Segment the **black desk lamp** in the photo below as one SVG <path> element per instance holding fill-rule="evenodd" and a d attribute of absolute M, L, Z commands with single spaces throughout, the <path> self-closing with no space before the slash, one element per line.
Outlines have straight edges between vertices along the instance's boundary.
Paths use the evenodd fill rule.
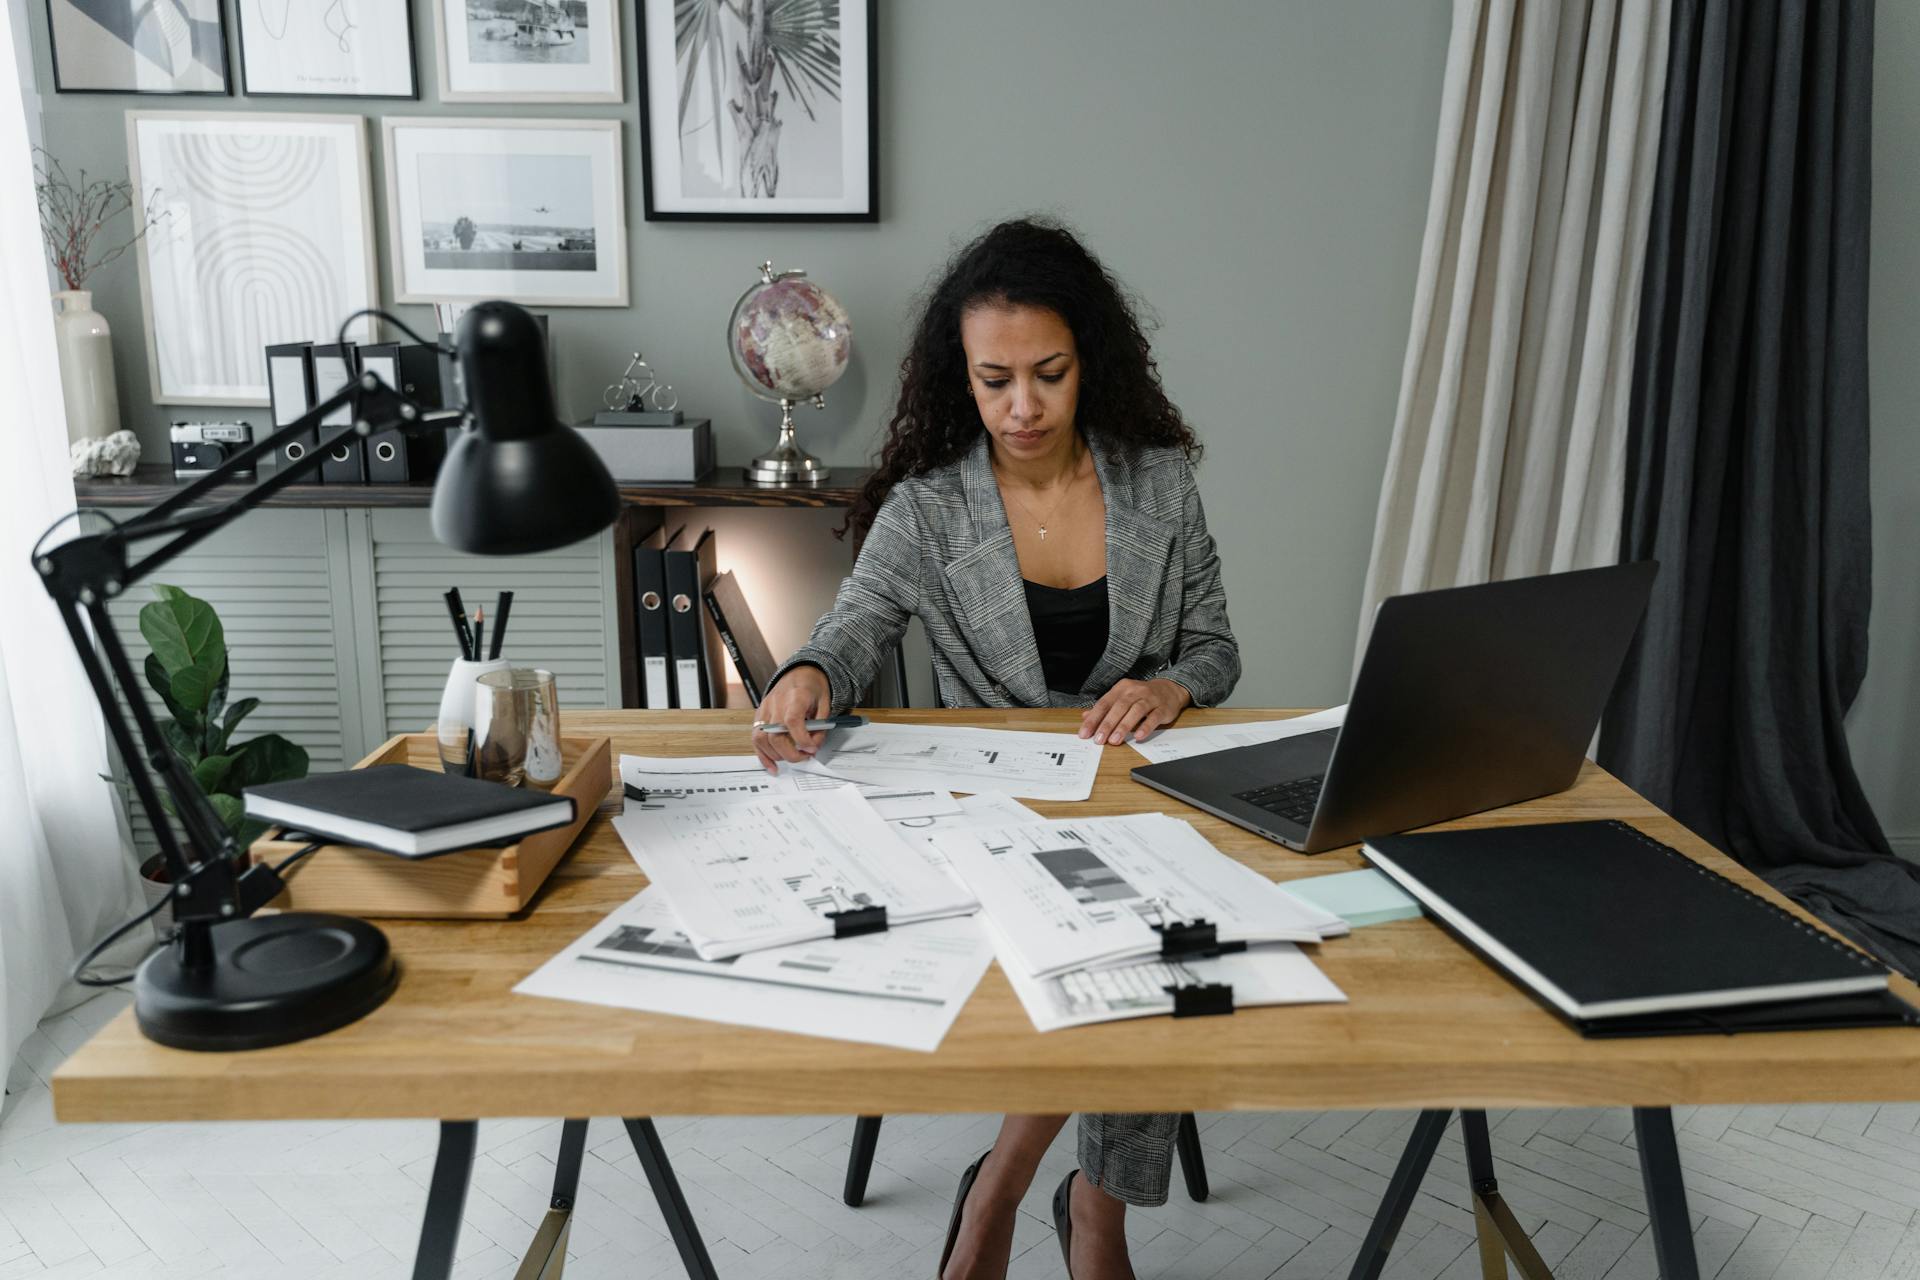
<path fill-rule="evenodd" d="M 239 871 L 242 851 L 162 732 L 138 687 L 135 674 L 107 613 L 107 600 L 315 468 L 338 441 L 388 428 L 415 435 L 463 425 L 434 485 L 431 514 L 435 537 L 455 549 L 485 555 L 530 553 L 572 544 L 609 526 L 619 513 L 619 494 L 605 466 L 582 438 L 556 419 L 542 334 L 529 313 L 510 303 L 488 302 L 466 312 L 456 344 L 468 400 L 467 410 L 425 411 L 369 373 L 139 517 L 45 550 L 43 535 L 32 560 L 67 627 L 140 804 L 152 820 L 170 876 L 177 933 L 171 945 L 145 960 L 134 981 L 136 1020 L 157 1043 L 202 1051 L 256 1048 L 308 1038 L 354 1021 L 384 1002 L 398 981 L 386 936 L 365 920 L 297 911 L 248 919 L 284 888 L 276 868 L 263 864 Z M 345 405 L 353 416 L 308 453 L 222 505 L 192 512 L 213 489 Z M 161 775 L 187 838 L 186 850 L 176 840 L 149 769 Z M 139 732 L 137 741 L 114 693 L 116 680 Z M 133 545 L 158 538 L 169 540 L 133 560 Z"/>

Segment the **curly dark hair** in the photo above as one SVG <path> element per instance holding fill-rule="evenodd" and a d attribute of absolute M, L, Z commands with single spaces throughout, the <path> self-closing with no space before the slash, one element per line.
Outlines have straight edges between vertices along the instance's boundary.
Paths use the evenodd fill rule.
<path fill-rule="evenodd" d="M 1082 432 L 1126 447 L 1179 446 L 1192 461 L 1201 455 L 1200 441 L 1165 392 L 1143 327 L 1131 296 L 1068 227 L 1055 221 L 1031 217 L 1002 221 L 953 256 L 926 295 L 901 368 L 899 395 L 874 469 L 837 534 L 850 530 L 863 537 L 895 483 L 955 461 L 969 450 L 984 429 L 968 387 L 967 367 L 960 334 L 962 314 L 980 304 L 1046 307 L 1061 316 L 1073 334 L 1081 367 L 1076 423 Z"/>

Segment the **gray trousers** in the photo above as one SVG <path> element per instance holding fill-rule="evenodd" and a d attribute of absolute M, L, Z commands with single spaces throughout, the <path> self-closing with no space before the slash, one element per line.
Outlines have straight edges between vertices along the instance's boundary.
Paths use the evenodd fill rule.
<path fill-rule="evenodd" d="M 1179 1118 L 1178 1114 L 1109 1114 L 1083 1113 L 1079 1116 L 1078 1157 L 1083 1176 L 1109 1195 L 1129 1205 L 1154 1208 L 1167 1202 Z"/>

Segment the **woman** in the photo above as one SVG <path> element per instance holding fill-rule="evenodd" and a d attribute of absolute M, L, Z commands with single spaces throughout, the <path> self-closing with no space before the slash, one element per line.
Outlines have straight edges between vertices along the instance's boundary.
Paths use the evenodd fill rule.
<path fill-rule="evenodd" d="M 848 519 L 865 543 L 831 610 L 777 675 L 759 710 L 752 743 L 768 770 L 807 758 L 821 742 L 803 721 L 845 710 L 872 681 L 913 615 L 925 623 L 941 698 L 947 706 L 1084 707 L 1078 735 L 1110 745 L 1145 737 L 1191 706 L 1218 703 L 1241 673 L 1215 554 L 1190 465 L 1200 444 L 1160 385 L 1148 343 L 1120 286 L 1067 229 L 1043 222 L 1016 219 L 994 228 L 959 253 L 929 296 L 903 363 L 900 393 L 877 467 Z M 1080 1164 L 1055 1194 L 1055 1216 L 1070 1274 L 1078 1280 L 1131 1277 L 1122 1225 L 1126 1206 L 1165 1203 L 1176 1131 L 1173 1115 L 1082 1115 L 1078 1143 Z M 1007 1271 L 1016 1208 L 1066 1116 L 1008 1116 L 993 1147 L 962 1179 L 939 1273 L 944 1280 L 981 1280 Z"/>

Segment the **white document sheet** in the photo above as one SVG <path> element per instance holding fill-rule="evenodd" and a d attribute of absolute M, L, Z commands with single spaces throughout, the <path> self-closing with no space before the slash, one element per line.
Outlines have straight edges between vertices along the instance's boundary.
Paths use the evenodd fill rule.
<path fill-rule="evenodd" d="M 925 725 L 871 723 L 863 727 L 832 731 L 819 753 L 809 763 L 783 767 L 782 773 L 810 773 L 847 781 L 884 784 L 902 788 L 929 787 L 968 793 L 996 791 L 1023 798 L 1054 801 L 1080 801 L 1090 798 L 1102 751 L 1100 744 L 1071 734 Z"/>
<path fill-rule="evenodd" d="M 1028 974 L 1041 978 L 1158 955 L 1162 935 L 1151 926 L 1204 919 L 1215 926 L 1220 942 L 1314 942 L 1349 931 L 1340 917 L 1296 899 L 1275 883 L 1212 847 L 1190 824 L 1158 813 L 943 831 L 928 838 L 972 891 Z"/>
<path fill-rule="evenodd" d="M 1173 961 L 1155 960 L 1100 969 L 1076 970 L 1045 980 L 1028 975 L 999 930 L 986 926 L 1004 971 L 1037 1030 L 1043 1032 L 1074 1026 L 1172 1013 L 1175 998 L 1165 990 L 1169 986 L 1224 984 L 1231 986 L 1235 1008 L 1301 1003 L 1346 1002 L 1346 996 L 1292 943 L 1269 944 L 1214 958 Z"/>
<path fill-rule="evenodd" d="M 1145 741 L 1132 743 L 1133 748 L 1153 764 L 1335 728 L 1343 725 L 1346 709 L 1344 705 L 1290 719 L 1164 729 L 1152 734 Z"/>
<path fill-rule="evenodd" d="M 857 784 L 797 770 L 784 770 L 777 776 L 768 774 L 753 755 L 709 757 L 662 758 L 621 755 L 620 770 L 628 811 L 653 810 L 823 791 L 854 785 L 886 819 L 958 814 L 959 806 L 950 794 L 936 788 Z"/>
<path fill-rule="evenodd" d="M 977 917 L 928 921 L 909 929 L 767 950 L 720 961 L 701 960 L 680 927 L 663 893 L 650 887 L 607 917 L 514 988 L 518 994 L 557 998 L 930 1052 L 938 1046 L 992 959 L 992 948 Z"/>
<path fill-rule="evenodd" d="M 855 789 L 844 786 L 809 794 L 625 813 L 613 825 L 651 882 L 660 887 L 702 959 L 711 960 L 835 935 L 830 913 L 883 904 L 892 927 L 976 910 L 974 897 L 931 862 L 917 844 L 903 839 Z"/>

